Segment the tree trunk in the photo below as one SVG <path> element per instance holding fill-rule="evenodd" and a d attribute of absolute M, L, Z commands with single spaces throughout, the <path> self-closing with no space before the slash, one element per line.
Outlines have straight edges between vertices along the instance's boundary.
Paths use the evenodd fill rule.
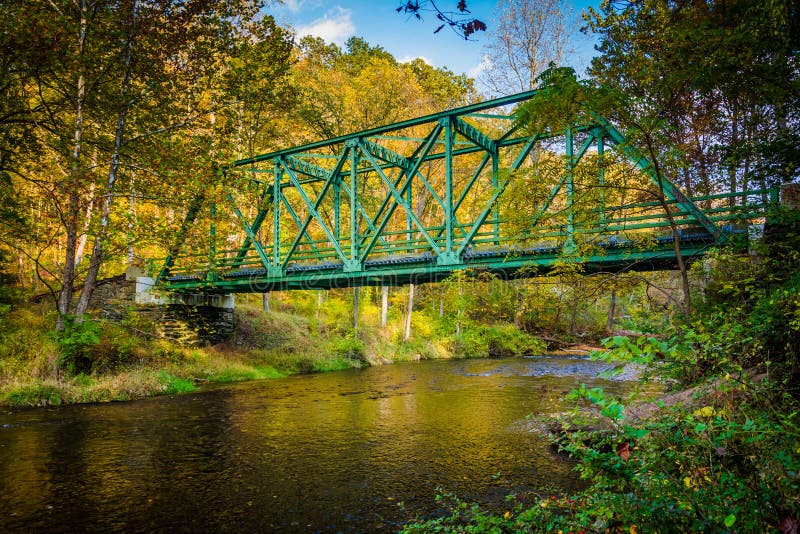
<path fill-rule="evenodd" d="M 668 220 L 673 237 L 673 248 L 675 252 L 677 266 L 681 277 L 683 297 L 682 310 L 684 314 L 688 314 L 692 312 L 691 293 L 691 288 L 689 280 L 687 267 L 681 253 L 680 240 L 676 223 L 674 217 L 667 204 L 664 192 L 663 179 L 656 153 L 649 135 L 645 136 L 650 157 L 658 183 L 658 200 L 661 205 Z"/>
<path fill-rule="evenodd" d="M 381 301 L 381 328 L 385 328 L 387 324 L 388 312 L 388 308 L 389 286 L 382 286 Z"/>
<path fill-rule="evenodd" d="M 610 303 L 608 314 L 607 323 L 607 330 L 609 334 L 613 332 L 613 324 L 616 311 L 617 295 L 616 288 L 612 288 L 611 292 Z"/>
<path fill-rule="evenodd" d="M 405 322 L 404 334 L 403 341 L 409 341 L 411 334 L 411 323 L 413 310 L 414 300 L 414 293 L 415 287 L 413 283 L 408 286 L 409 290 L 408 295 L 408 302 L 406 315 Z"/>
<path fill-rule="evenodd" d="M 70 174 L 66 187 L 68 196 L 68 207 L 65 222 L 66 237 L 62 287 L 60 291 L 58 302 L 58 317 L 56 327 L 58 331 L 63 331 L 65 327 L 65 319 L 71 310 L 71 303 L 75 278 L 75 257 L 77 246 L 77 230 L 80 207 L 79 188 L 79 183 L 83 174 L 82 163 L 83 132 L 84 126 L 84 106 L 86 95 L 86 88 L 84 55 L 87 35 L 88 17 L 88 0 L 80 0 L 80 27 L 78 43 L 78 62 L 79 66 L 75 104 L 75 115 L 73 145 Z"/>
<path fill-rule="evenodd" d="M 324 295 L 325 295 L 323 290 L 321 290 L 317 292 L 317 302 L 315 312 L 315 319 L 319 320 L 321 315 L 321 309 L 324 302 Z"/>
<path fill-rule="evenodd" d="M 270 313 L 270 302 L 269 293 L 263 293 L 262 296 L 262 303 L 263 311 L 268 313 L 269 311 Z"/>
<path fill-rule="evenodd" d="M 110 218 L 110 212 L 114 197 L 114 190 L 118 175 L 121 152 L 124 142 L 124 136 L 127 120 L 127 116 L 131 103 L 128 95 L 131 76 L 131 67 L 135 37 L 134 30 L 137 2 L 134 0 L 130 32 L 126 46 L 122 80 L 121 85 L 121 103 L 118 109 L 114 145 L 110 163 L 105 192 L 103 196 L 100 219 L 100 227 L 94 241 L 90 262 L 85 281 L 76 310 L 76 320 L 81 322 L 88 307 L 91 296 L 96 286 L 97 279 L 103 259 L 105 241 L 108 235 L 108 226 Z"/>
<path fill-rule="evenodd" d="M 134 233 L 136 212 L 135 199 L 135 173 L 131 170 L 130 181 L 129 206 L 128 241 L 128 264 L 133 265 L 135 260 L 134 239 Z"/>
<path fill-rule="evenodd" d="M 75 264 L 76 270 L 80 265 L 83 258 L 86 244 L 88 240 L 88 231 L 89 233 L 92 218 L 94 205 L 94 195 L 95 185 L 93 181 L 90 185 L 88 205 L 85 214 L 85 218 L 82 232 L 78 239 L 77 247 L 75 257 Z"/>
<path fill-rule="evenodd" d="M 463 312 L 463 286 L 461 282 L 459 282 L 458 292 L 459 296 L 459 301 L 457 313 L 456 330 L 456 335 L 461 335 L 461 326 L 462 328 L 461 320 Z"/>
<path fill-rule="evenodd" d="M 523 293 L 521 288 L 522 280 L 514 280 L 509 282 L 513 285 L 515 296 L 514 324 L 517 329 L 521 329 L 522 325 L 523 307 Z"/>
<path fill-rule="evenodd" d="M 356 286 L 357 287 L 353 287 L 353 311 L 352 324 L 354 332 L 357 338 L 358 331 L 359 321 L 359 307 L 360 287 Z"/>

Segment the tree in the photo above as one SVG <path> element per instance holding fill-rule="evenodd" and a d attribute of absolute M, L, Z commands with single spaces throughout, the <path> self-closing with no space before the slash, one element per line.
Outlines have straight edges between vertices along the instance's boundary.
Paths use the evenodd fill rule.
<path fill-rule="evenodd" d="M 467 7 L 466 0 L 459 0 L 454 11 L 442 10 L 437 4 L 435 0 L 405 0 L 395 11 L 415 18 L 420 21 L 426 12 L 432 13 L 440 23 L 433 32 L 437 33 L 447 26 L 460 37 L 468 40 L 474 33 L 486 30 L 486 24 L 482 21 L 473 17 Z"/>
<path fill-rule="evenodd" d="M 491 67 L 482 76 L 484 82 L 491 92 L 500 95 L 511 94 L 534 89 L 537 77 L 552 63 L 560 65 L 569 51 L 568 44 L 576 26 L 569 8 L 563 0 L 503 0 L 498 3 L 494 26 L 489 30 L 490 40 L 487 46 L 487 58 Z"/>
<path fill-rule="evenodd" d="M 676 150 L 670 164 L 682 168 L 686 176 L 685 188 L 698 185 L 705 190 L 744 190 L 750 184 L 765 184 L 796 179 L 800 160 L 800 145 L 798 103 L 800 96 L 800 69 L 798 65 L 800 46 L 800 15 L 797 3 L 786 0 L 764 3 L 736 0 L 728 2 L 672 2 L 664 0 L 649 0 L 642 2 L 603 2 L 599 10 L 589 9 L 587 30 L 599 34 L 601 55 L 594 59 L 590 72 L 598 83 L 614 88 L 628 97 L 631 108 Z"/>
<path fill-rule="evenodd" d="M 267 83 L 277 85 L 288 66 L 289 37 L 268 17 L 260 15 L 260 4 L 218 0 L 171 2 L 65 0 L 52 2 L 41 1 L 3 5 L 3 36 L 15 35 L 14 45 L 40 41 L 47 46 L 31 47 L 8 72 L 22 73 L 9 79 L 13 86 L 2 101 L 15 116 L 28 118 L 29 130 L 15 127 L 15 139 L 33 139 L 38 153 L 15 152 L 14 176 L 57 222 L 41 221 L 42 232 L 53 237 L 38 240 L 39 253 L 28 253 L 39 268 L 39 258 L 51 256 L 47 282 L 58 293 L 59 329 L 72 314 L 78 322 L 85 312 L 102 266 L 119 253 L 119 230 L 113 226 L 123 219 L 114 207 L 122 179 L 131 180 L 133 170 L 140 169 L 139 179 L 152 198 L 165 191 L 161 171 L 195 165 L 206 168 L 204 174 L 183 173 L 183 181 L 167 183 L 165 200 L 176 196 L 174 188 L 193 189 L 191 181 L 205 178 L 213 168 L 209 150 L 200 158 L 190 162 L 174 159 L 183 152 L 175 147 L 205 141 L 204 137 L 176 139 L 180 130 L 214 116 L 242 99 L 230 89 L 237 70 L 242 71 L 237 55 L 245 49 L 270 51 L 269 64 L 277 65 Z M 79 277 L 80 248 L 88 236 L 92 248 L 80 299 L 74 308 L 72 296 Z M 24 63 L 34 52 L 38 54 L 35 68 L 24 68 Z M 11 98 L 18 93 L 26 95 L 25 100 Z M 22 239 L 13 244 L 22 251 Z"/>

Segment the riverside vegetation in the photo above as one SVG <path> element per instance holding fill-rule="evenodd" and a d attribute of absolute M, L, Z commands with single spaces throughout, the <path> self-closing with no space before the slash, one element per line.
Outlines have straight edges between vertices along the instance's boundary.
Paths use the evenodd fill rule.
<path fill-rule="evenodd" d="M 674 317 L 669 326 L 634 339 L 617 335 L 604 340 L 605 350 L 594 351 L 591 357 L 624 365 L 633 362 L 647 366 L 646 379 L 659 380 L 677 393 L 644 404 L 634 394 L 626 399 L 611 398 L 600 388 L 577 387 L 569 396 L 576 402 L 573 413 L 549 422 L 557 448 L 574 459 L 576 472 L 587 482 L 586 490 L 573 494 L 509 495 L 506 513 L 497 514 L 443 492 L 438 498 L 449 501 L 451 515 L 408 525 L 403 532 L 782 532 L 797 532 L 800 525 L 800 283 L 800 274 L 795 267 L 800 257 L 800 216 L 797 211 L 779 216 L 773 236 L 753 248 L 760 256 L 733 255 L 724 251 L 713 257 L 703 298 L 697 298 L 693 314 Z"/>
<path fill-rule="evenodd" d="M 541 354 L 547 346 L 536 337 L 502 321 L 486 323 L 477 320 L 484 305 L 475 301 L 495 299 L 497 305 L 503 297 L 501 281 L 484 285 L 488 299 L 471 298 L 471 309 L 452 310 L 438 301 L 435 311 L 429 307 L 414 311 L 410 321 L 415 337 L 405 340 L 402 332 L 408 319 L 395 301 L 388 311 L 387 324 L 381 327 L 378 303 L 369 301 L 367 289 L 361 288 L 360 323 L 355 330 L 352 323 L 352 294 L 344 291 L 316 292 L 295 292 L 272 297 L 271 312 L 261 309 L 262 300 L 240 296 L 235 315 L 235 331 L 227 341 L 211 347 L 181 347 L 168 340 L 154 338 L 153 325 L 144 324 L 134 311 L 121 324 L 99 319 L 85 321 L 79 325 L 69 322 L 63 335 L 53 332 L 54 315 L 7 297 L 0 310 L 0 403 L 20 406 L 121 400 L 192 391 L 202 382 L 227 382 L 287 376 L 293 374 L 340 370 L 384 363 L 434 358 L 503 356 Z M 452 283 L 451 292 L 463 292 L 464 280 Z M 449 296 L 440 289 L 431 294 L 441 299 Z M 404 300 L 404 290 L 395 290 L 396 299 Z"/>

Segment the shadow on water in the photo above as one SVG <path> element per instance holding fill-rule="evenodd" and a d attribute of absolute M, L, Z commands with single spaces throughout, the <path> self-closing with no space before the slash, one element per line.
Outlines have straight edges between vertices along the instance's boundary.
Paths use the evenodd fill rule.
<path fill-rule="evenodd" d="M 574 489 L 579 486 L 570 464 L 550 450 L 548 441 L 524 416 L 556 413 L 565 410 L 563 395 L 581 382 L 623 394 L 634 384 L 597 378 L 607 365 L 578 358 L 543 358 L 443 361 L 396 365 L 211 388 L 196 394 L 126 403 L 25 410 L 0 414 L 0 530 L 97 531 L 203 530 L 266 531 L 393 531 L 410 519 L 436 514 L 435 488 L 440 487 L 467 499 L 501 507 L 506 493 Z"/>

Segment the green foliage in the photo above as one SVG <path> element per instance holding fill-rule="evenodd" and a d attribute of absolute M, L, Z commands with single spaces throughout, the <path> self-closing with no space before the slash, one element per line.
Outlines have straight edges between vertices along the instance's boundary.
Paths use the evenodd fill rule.
<path fill-rule="evenodd" d="M 92 354 L 94 349 L 100 342 L 100 326 L 98 322 L 88 319 L 78 323 L 71 317 L 66 317 L 64 331 L 55 333 L 61 351 L 61 355 L 57 363 L 59 368 L 63 370 L 68 376 L 84 373 L 91 373 L 93 369 L 93 359 Z"/>
<path fill-rule="evenodd" d="M 157 374 L 157 380 L 162 384 L 164 394 L 180 394 L 194 391 L 196 388 L 195 384 L 193 380 L 179 377 L 171 374 L 165 371 L 162 371 Z"/>
<path fill-rule="evenodd" d="M 487 357 L 502 357 L 541 354 L 546 348 L 543 342 L 531 335 L 521 331 L 512 325 L 483 325 L 474 323 L 464 327 L 462 333 L 452 337 L 453 354 L 458 357 L 468 358 Z"/>
<path fill-rule="evenodd" d="M 592 481 L 592 489 L 578 497 L 586 501 L 595 521 L 601 521 L 604 529 L 636 524 L 642 531 L 659 530 L 659 525 L 672 524 L 676 531 L 697 532 L 718 531 L 733 520 L 744 531 L 755 531 L 770 523 L 774 526 L 793 510 L 797 510 L 798 474 L 800 452 L 796 446 L 800 431 L 796 413 L 787 417 L 779 413 L 766 411 L 761 403 L 753 403 L 757 396 L 770 393 L 767 389 L 756 389 L 752 394 L 732 382 L 719 390 L 728 397 L 715 397 L 716 406 L 707 405 L 700 408 L 680 407 L 650 421 L 616 426 L 618 432 L 603 434 L 576 433 L 566 440 L 564 448 L 579 460 L 581 477 Z M 618 423 L 621 419 L 604 408 L 612 405 L 599 394 L 595 404 L 605 407 L 599 412 Z"/>
<path fill-rule="evenodd" d="M 258 380 L 272 378 L 278 378 L 286 376 L 286 374 L 269 366 L 243 367 L 235 367 L 231 366 L 225 368 L 218 372 L 212 374 L 208 377 L 215 382 L 225 383 L 252 380 Z"/>
<path fill-rule="evenodd" d="M 331 352 L 338 357 L 365 362 L 365 352 L 366 348 L 362 340 L 358 339 L 353 332 L 349 332 L 346 336 L 336 340 L 332 343 Z"/>
<path fill-rule="evenodd" d="M 452 498 L 450 515 L 407 526 L 405 532 L 553 532 L 557 530 L 596 532 L 661 532 L 667 524 L 670 532 L 719 532 L 734 526 L 742 532 L 763 531 L 797 515 L 800 505 L 797 499 L 800 489 L 800 412 L 796 403 L 782 398 L 772 383 L 746 384 L 729 381 L 704 396 L 707 405 L 676 407 L 648 421 L 629 421 L 621 401 L 607 396 L 602 389 L 582 387 L 571 394 L 572 398 L 594 407 L 599 418 L 609 421 L 605 431 L 587 431 L 566 422 L 560 442 L 562 449 L 578 461 L 577 470 L 591 484 L 587 490 L 573 494 L 543 498 L 534 507 L 518 505 L 501 516 Z"/>
<path fill-rule="evenodd" d="M 800 253 L 800 234 L 797 214 L 783 214 L 782 223 L 773 223 L 772 230 L 757 247 L 759 254 L 757 261 L 723 252 L 713 257 L 704 301 L 698 303 L 699 314 L 678 326 L 674 338 L 692 346 L 691 360 L 674 375 L 686 384 L 708 375 L 739 371 L 766 364 L 784 380 L 788 388 L 796 395 L 800 394 L 794 384 L 800 368 L 800 276 L 792 266 Z"/>
<path fill-rule="evenodd" d="M 47 384 L 36 384 L 34 385 L 26 385 L 12 388 L 6 391 L 3 399 L 3 403 L 13 406 L 37 406 L 60 405 L 62 401 L 61 393 L 57 387 Z"/>
<path fill-rule="evenodd" d="M 602 351 L 591 351 L 590 356 L 595 360 L 618 363 L 634 363 L 648 365 L 658 360 L 674 360 L 684 349 L 661 340 L 646 336 L 642 336 L 632 339 L 626 336 L 617 335 L 602 340 L 602 344 L 608 350 Z"/>

